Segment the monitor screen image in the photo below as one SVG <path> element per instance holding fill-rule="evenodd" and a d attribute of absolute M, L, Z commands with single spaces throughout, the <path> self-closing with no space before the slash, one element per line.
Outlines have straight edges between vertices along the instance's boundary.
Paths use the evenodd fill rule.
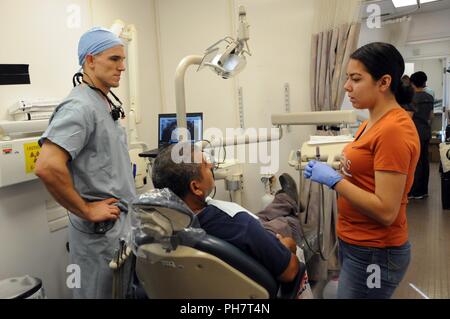
<path fill-rule="evenodd" d="M 159 114 L 159 146 L 163 146 L 168 144 L 177 143 L 177 136 L 176 131 L 177 125 L 176 114 Z M 194 142 L 202 140 L 203 126 L 202 122 L 203 120 L 203 113 L 187 113 L 186 116 L 187 124 L 187 128 L 190 133 L 190 141 Z"/>

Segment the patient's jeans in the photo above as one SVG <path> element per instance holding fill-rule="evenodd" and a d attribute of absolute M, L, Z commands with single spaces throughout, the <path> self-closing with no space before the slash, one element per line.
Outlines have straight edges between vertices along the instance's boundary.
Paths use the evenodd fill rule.
<path fill-rule="evenodd" d="M 341 299 L 389 299 L 404 276 L 408 267 L 410 260 L 410 245 L 408 241 L 403 245 L 398 247 L 378 248 L 352 245 L 339 240 L 339 257 L 341 268 L 339 279 L 337 297 Z"/>

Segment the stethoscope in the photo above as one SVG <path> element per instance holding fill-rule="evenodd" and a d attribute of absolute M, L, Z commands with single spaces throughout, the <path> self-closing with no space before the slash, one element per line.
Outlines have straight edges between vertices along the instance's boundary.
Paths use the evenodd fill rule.
<path fill-rule="evenodd" d="M 125 113 L 123 108 L 122 107 L 123 104 L 117 96 L 111 91 L 109 92 L 114 98 L 118 104 L 118 105 L 114 104 L 108 96 L 101 90 L 85 81 L 83 78 L 84 73 L 78 72 L 73 76 L 73 78 L 72 82 L 74 87 L 82 83 L 86 84 L 89 87 L 93 90 L 99 92 L 102 96 L 106 98 L 109 104 L 111 112 L 110 113 L 114 121 L 117 121 L 120 117 L 120 119 L 124 119 L 125 117 Z M 87 74 L 85 75 L 89 77 Z"/>
<path fill-rule="evenodd" d="M 74 87 L 82 83 L 86 84 L 87 86 L 96 91 L 106 98 L 109 104 L 111 111 L 110 113 L 114 121 L 117 121 L 119 118 L 124 119 L 125 117 L 125 113 L 122 107 L 122 103 L 118 97 L 112 92 L 110 91 L 111 94 L 114 98 L 119 104 L 117 105 L 113 103 L 105 93 L 96 87 L 89 84 L 83 78 L 83 73 L 77 72 L 73 77 L 73 85 Z M 94 235 L 92 234 L 104 234 L 110 230 L 114 226 L 115 222 L 113 221 L 106 221 L 102 222 L 94 223 L 94 231 L 91 233 L 83 231 L 78 229 L 73 223 L 68 213 L 69 220 L 73 227 L 77 230 L 82 233 Z"/>

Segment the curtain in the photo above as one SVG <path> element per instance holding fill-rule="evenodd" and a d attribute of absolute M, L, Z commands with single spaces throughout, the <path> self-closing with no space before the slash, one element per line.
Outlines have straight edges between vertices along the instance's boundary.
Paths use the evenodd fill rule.
<path fill-rule="evenodd" d="M 340 110 L 345 94 L 344 85 L 346 78 L 346 67 L 350 56 L 357 46 L 360 30 L 359 13 L 361 0 L 315 0 L 315 15 L 311 47 L 310 85 L 311 101 L 311 111 L 319 111 Z M 339 270 L 338 253 L 337 249 L 332 250 L 338 240 L 335 231 L 337 218 L 336 195 L 334 191 L 325 190 L 323 203 L 326 214 L 323 222 L 323 246 L 328 259 L 323 261 L 319 256 L 315 256 L 308 262 L 308 274 L 312 280 L 327 280 L 330 272 Z M 314 204 L 319 202 L 319 198 L 310 201 L 311 205 L 308 210 L 309 220 L 309 226 L 316 230 L 320 210 Z M 309 189 L 307 183 L 301 194 L 309 194 Z M 312 194 L 318 194 L 317 190 L 311 189 Z M 323 131 L 317 134 L 330 134 Z"/>
<path fill-rule="evenodd" d="M 350 55 L 356 48 L 358 41 L 360 30 L 360 24 L 358 21 L 360 4 L 360 0 L 318 0 L 315 7 L 315 23 L 311 46 L 310 88 L 311 96 L 311 110 L 316 111 L 339 110 L 342 104 L 344 98 L 345 92 L 343 88 L 346 78 L 345 71 Z"/>

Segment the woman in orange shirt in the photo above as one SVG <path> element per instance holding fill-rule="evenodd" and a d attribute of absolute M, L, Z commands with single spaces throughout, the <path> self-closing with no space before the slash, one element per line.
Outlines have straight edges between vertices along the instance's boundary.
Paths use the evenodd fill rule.
<path fill-rule="evenodd" d="M 339 256 L 341 267 L 338 289 L 338 298 L 390 298 L 406 272 L 410 259 L 410 248 L 406 216 L 407 195 L 413 183 L 414 173 L 420 150 L 419 138 L 413 122 L 405 110 L 398 103 L 407 93 L 401 81 L 404 70 L 404 59 L 395 47 L 386 43 L 371 43 L 356 50 L 351 56 L 347 68 L 347 80 L 344 87 L 354 108 L 359 109 L 368 109 L 370 116 L 360 127 L 355 136 L 355 140 L 344 148 L 341 164 L 341 175 L 326 164 L 314 161 L 309 162 L 304 172 L 305 177 L 334 189 L 338 194 L 338 215 L 337 232 L 339 239 Z"/>

